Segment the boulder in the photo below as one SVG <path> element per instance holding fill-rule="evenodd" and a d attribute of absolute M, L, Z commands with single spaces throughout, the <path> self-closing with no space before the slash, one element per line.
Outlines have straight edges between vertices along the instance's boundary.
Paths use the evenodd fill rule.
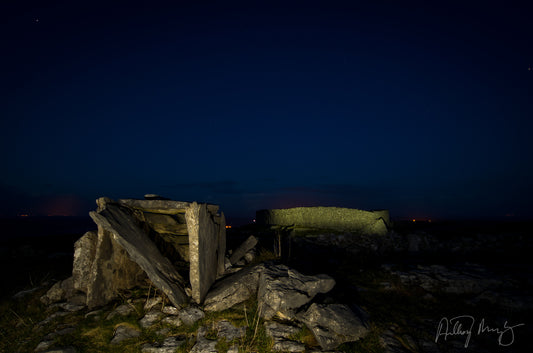
<path fill-rule="evenodd" d="M 230 260 L 231 264 L 235 264 L 257 245 L 258 241 L 256 237 L 252 235 L 237 248 L 232 254 L 230 258 Z"/>
<path fill-rule="evenodd" d="M 90 215 L 99 227 L 99 239 L 101 233 L 103 239 L 105 234 L 109 234 L 109 237 L 123 248 L 127 253 L 130 259 L 138 265 L 147 275 L 155 286 L 163 292 L 175 306 L 183 306 L 188 300 L 187 296 L 184 289 L 184 281 L 167 258 L 163 257 L 155 245 L 141 229 L 137 224 L 135 219 L 132 215 L 130 210 L 117 204 L 107 202 L 102 209 L 97 212 L 91 212 Z M 112 282 L 112 278 L 106 278 L 106 280 L 101 282 L 108 285 Z M 92 306 L 96 306 L 96 301 L 92 301 Z"/>
<path fill-rule="evenodd" d="M 122 304 L 116 308 L 111 312 L 107 315 L 106 320 L 110 320 L 118 316 L 126 316 L 134 312 L 135 310 L 133 306 L 128 304 Z"/>
<path fill-rule="evenodd" d="M 306 347 L 302 343 L 291 340 L 290 338 L 298 333 L 300 329 L 296 327 L 275 322 L 265 322 L 265 330 L 268 336 L 271 337 L 274 342 L 272 350 L 276 351 L 291 352 L 304 352 Z"/>
<path fill-rule="evenodd" d="M 144 328 L 147 328 L 152 326 L 160 321 L 165 315 L 160 311 L 154 309 L 146 313 L 143 318 L 139 320 L 139 325 Z"/>
<path fill-rule="evenodd" d="M 284 319 L 292 319 L 297 309 L 310 302 L 316 294 L 329 292 L 335 286 L 335 280 L 329 276 L 322 274 L 315 276 L 306 276 L 284 265 L 274 265 L 265 264 L 259 279 L 258 294 L 258 304 L 261 309 L 261 315 L 264 319 L 269 320 L 276 315 Z"/>
<path fill-rule="evenodd" d="M 114 345 L 118 344 L 127 339 L 134 338 L 140 336 L 141 332 L 141 331 L 136 328 L 129 325 L 129 324 L 124 323 L 119 325 L 118 325 L 115 330 L 114 335 L 110 343 L 110 344 Z"/>
<path fill-rule="evenodd" d="M 74 253 L 72 277 L 74 282 L 73 284 L 75 289 L 82 292 L 87 293 L 89 284 L 91 279 L 91 270 L 95 259 L 98 236 L 97 231 L 88 231 L 80 239 L 75 242 L 74 247 Z"/>
<path fill-rule="evenodd" d="M 205 315 L 203 311 L 198 308 L 191 306 L 181 310 L 178 315 L 179 319 L 186 325 L 192 325 L 203 318 L 204 318 Z"/>
<path fill-rule="evenodd" d="M 162 308 L 162 312 L 168 315 L 178 315 L 179 313 L 179 309 L 173 306 L 165 306 Z"/>
<path fill-rule="evenodd" d="M 197 334 L 197 340 L 191 351 L 191 353 L 218 353 L 218 350 L 216 349 L 217 341 L 206 339 L 205 336 L 207 333 L 207 328 L 203 326 L 198 329 Z"/>
<path fill-rule="evenodd" d="M 260 274 L 263 268 L 263 264 L 244 269 L 237 273 L 224 278 L 215 284 L 211 290 L 207 295 L 204 304 L 204 310 L 209 311 L 222 311 L 245 301 L 252 296 L 256 296 Z"/>
<path fill-rule="evenodd" d="M 58 302 L 67 300 L 68 298 L 74 296 L 75 292 L 73 284 L 73 279 L 74 278 L 70 277 L 62 281 L 56 283 L 48 290 L 46 294 L 41 297 L 40 299 L 43 304 L 48 305 Z"/>
<path fill-rule="evenodd" d="M 179 327 L 183 325 L 182 321 L 176 316 L 168 316 L 170 317 L 166 317 L 161 321 L 164 325 L 165 324 L 175 327 Z"/>
<path fill-rule="evenodd" d="M 365 336 L 369 331 L 361 319 L 354 314 L 348 306 L 341 304 L 332 304 L 326 305 L 313 303 L 304 314 L 300 316 L 300 320 L 311 330 L 316 340 L 324 350 L 334 349 L 344 342 L 356 341 Z"/>
<path fill-rule="evenodd" d="M 236 327 L 227 320 L 223 320 L 216 322 L 215 327 L 217 334 L 217 338 L 225 338 L 226 342 L 230 342 L 235 339 L 244 337 L 246 333 L 246 327 Z"/>

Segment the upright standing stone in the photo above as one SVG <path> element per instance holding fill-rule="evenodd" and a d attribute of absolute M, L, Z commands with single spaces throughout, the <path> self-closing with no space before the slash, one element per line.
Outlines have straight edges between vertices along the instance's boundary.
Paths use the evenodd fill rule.
<path fill-rule="evenodd" d="M 89 231 L 84 234 L 74 245 L 73 271 L 72 272 L 74 289 L 82 292 L 87 293 L 87 289 L 90 282 L 90 276 L 96 253 L 96 249 L 98 238 L 97 232 L 93 231 Z"/>
<path fill-rule="evenodd" d="M 210 213 L 206 204 L 200 204 L 193 202 L 187 210 L 185 215 L 189 237 L 190 281 L 192 292 L 192 299 L 199 304 L 203 301 L 210 287 L 217 277 L 218 267 L 219 230 Z"/>

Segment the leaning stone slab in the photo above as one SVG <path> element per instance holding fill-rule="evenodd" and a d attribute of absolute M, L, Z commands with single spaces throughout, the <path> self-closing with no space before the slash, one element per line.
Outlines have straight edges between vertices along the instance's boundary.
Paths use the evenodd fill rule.
<path fill-rule="evenodd" d="M 113 203 L 107 203 L 104 209 L 98 212 L 91 212 L 90 215 L 99 227 L 111 233 L 114 240 L 126 250 L 130 258 L 144 270 L 154 285 L 166 294 L 170 301 L 176 306 L 183 306 L 187 301 L 187 296 L 183 288 L 184 280 L 178 273 L 167 258 L 163 257 L 155 245 L 139 227 L 136 223 L 134 218 L 129 210 Z"/>
<path fill-rule="evenodd" d="M 314 303 L 309 308 L 300 318 L 300 319 L 312 332 L 316 340 L 324 350 L 334 349 L 344 342 L 349 342 L 356 341 L 365 336 L 369 331 L 360 318 L 353 313 L 348 306 L 340 304 L 321 305 Z"/>
<path fill-rule="evenodd" d="M 236 263 L 242 258 L 252 249 L 257 245 L 258 239 L 254 236 L 252 235 L 237 248 L 232 254 L 230 258 L 231 265 Z"/>
<path fill-rule="evenodd" d="M 222 279 L 218 282 L 214 284 L 210 292 L 208 293 L 204 302 L 204 310 L 209 311 L 222 311 L 245 301 L 249 298 L 257 293 L 259 278 L 260 274 L 264 268 L 262 264 L 247 268 Z"/>
<path fill-rule="evenodd" d="M 261 309 L 261 316 L 265 319 L 269 320 L 276 315 L 284 319 L 292 319 L 296 310 L 311 301 L 317 293 L 328 293 L 335 286 L 335 280 L 329 276 L 324 274 L 313 276 L 306 276 L 284 265 L 276 265 L 276 266 L 265 264 L 265 268 L 260 275 L 258 291 L 258 303 Z"/>

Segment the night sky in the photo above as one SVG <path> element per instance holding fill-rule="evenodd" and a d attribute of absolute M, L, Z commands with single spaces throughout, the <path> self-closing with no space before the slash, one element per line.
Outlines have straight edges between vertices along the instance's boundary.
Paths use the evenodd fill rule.
<path fill-rule="evenodd" d="M 0 215 L 87 215 L 97 197 L 138 198 L 153 192 L 176 200 L 218 203 L 228 217 L 253 217 L 257 209 L 320 205 L 390 210 L 393 218 L 483 218 L 506 219 L 533 218 L 533 138 L 533 6 L 524 2 L 489 2 L 317 1 L 177 1 L 166 3 L 154 1 L 10 1 L 0 4 L 1 29 L 0 40 L 0 131 L 2 170 L 0 178 Z"/>

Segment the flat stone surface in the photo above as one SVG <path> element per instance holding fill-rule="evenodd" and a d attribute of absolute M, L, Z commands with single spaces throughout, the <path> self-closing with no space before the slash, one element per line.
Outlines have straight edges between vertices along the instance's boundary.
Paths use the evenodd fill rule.
<path fill-rule="evenodd" d="M 263 265 L 252 266 L 224 278 L 215 283 L 213 287 L 208 294 L 204 303 L 204 310 L 209 311 L 221 311 L 230 308 L 235 305 L 244 302 L 253 295 L 255 296 L 257 292 L 259 278 L 260 274 L 263 269 Z"/>
<path fill-rule="evenodd" d="M 366 335 L 369 331 L 360 318 L 355 315 L 348 306 L 340 304 L 334 304 L 326 305 L 313 303 L 309 308 L 300 318 L 312 332 L 315 338 L 324 350 L 334 349 L 344 342 L 356 341 Z"/>
<path fill-rule="evenodd" d="M 184 281 L 167 258 L 163 257 L 155 245 L 141 229 L 140 229 L 130 211 L 116 204 L 107 203 L 104 209 L 98 212 L 91 212 L 90 215 L 98 226 L 113 234 L 113 239 L 123 247 L 128 253 L 130 258 L 142 268 L 156 287 L 165 293 L 174 306 L 183 306 L 188 300 L 183 287 Z"/>

